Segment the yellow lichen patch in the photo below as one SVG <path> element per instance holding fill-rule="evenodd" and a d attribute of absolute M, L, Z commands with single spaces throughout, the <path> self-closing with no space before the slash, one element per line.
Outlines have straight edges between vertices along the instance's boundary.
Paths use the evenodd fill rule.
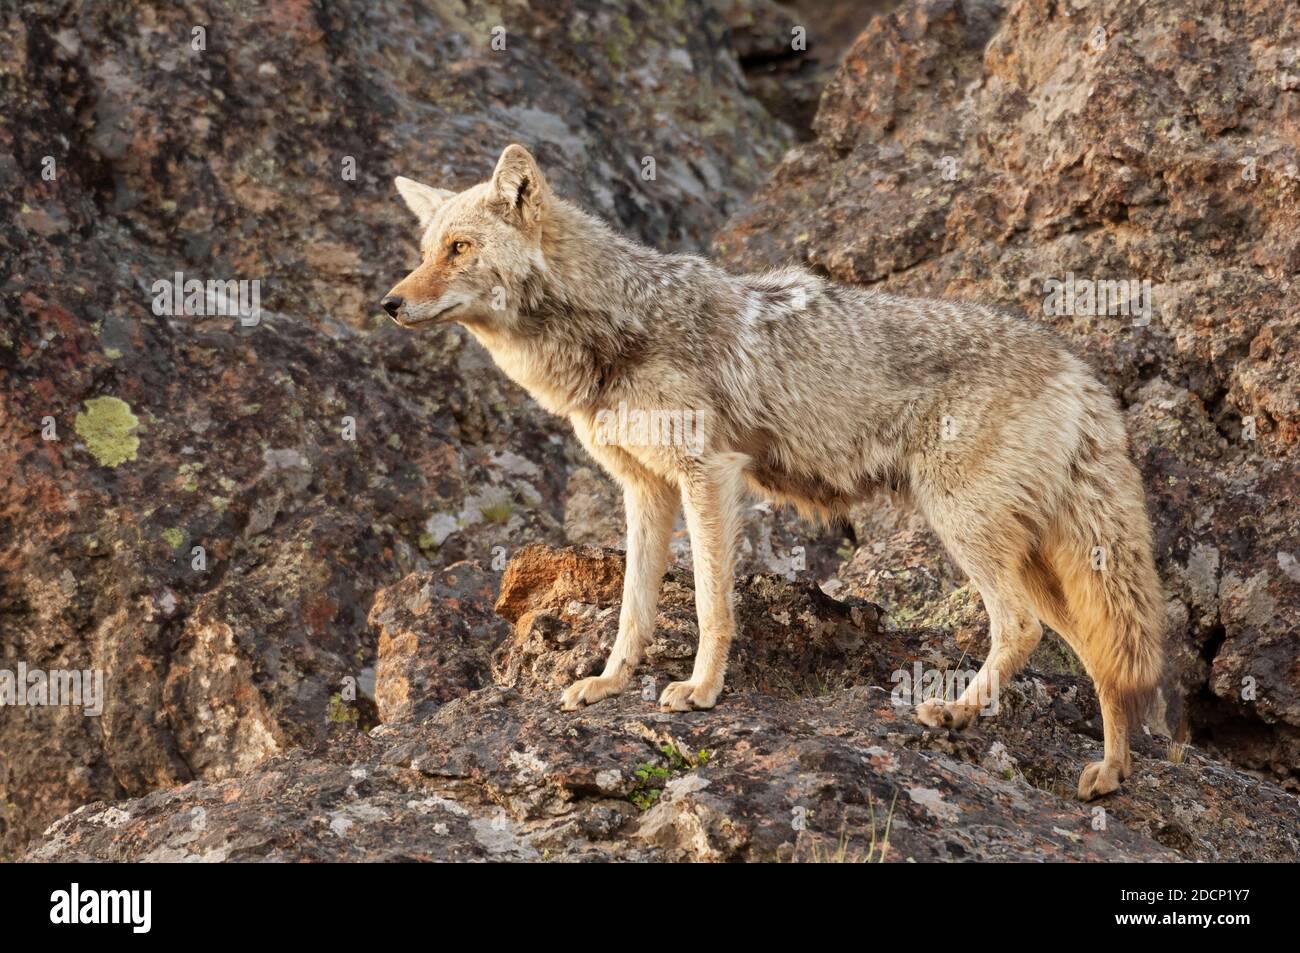
<path fill-rule="evenodd" d="M 104 396 L 85 401 L 86 412 L 77 414 L 74 425 L 76 431 L 90 452 L 101 465 L 115 467 L 126 461 L 135 460 L 140 441 L 133 431 L 140 423 L 126 402 L 116 397 Z"/>

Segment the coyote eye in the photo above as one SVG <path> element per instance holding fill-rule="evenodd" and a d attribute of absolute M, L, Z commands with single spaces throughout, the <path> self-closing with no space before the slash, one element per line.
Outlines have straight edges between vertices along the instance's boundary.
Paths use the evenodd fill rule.
<path fill-rule="evenodd" d="M 451 247 L 451 252 L 452 256 L 464 254 L 470 248 L 470 243 L 462 240 L 454 242 Z"/>

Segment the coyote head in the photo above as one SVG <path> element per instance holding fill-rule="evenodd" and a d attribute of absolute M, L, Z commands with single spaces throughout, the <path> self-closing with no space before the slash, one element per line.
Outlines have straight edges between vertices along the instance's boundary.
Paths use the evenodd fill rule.
<path fill-rule="evenodd" d="M 521 146 L 512 144 L 503 151 L 490 180 L 458 193 L 425 185 L 400 176 L 394 181 L 397 189 L 422 227 L 421 264 L 382 298 L 382 307 L 398 324 L 410 328 L 454 321 L 471 325 L 508 325 L 546 265 L 542 252 L 542 221 L 551 193 L 532 155 Z"/>

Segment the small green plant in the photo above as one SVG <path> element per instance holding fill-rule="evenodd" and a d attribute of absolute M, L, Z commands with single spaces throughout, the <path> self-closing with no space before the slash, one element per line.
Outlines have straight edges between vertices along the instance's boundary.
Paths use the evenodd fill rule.
<path fill-rule="evenodd" d="M 883 830 L 879 832 L 874 805 L 874 798 L 868 790 L 868 803 L 871 828 L 871 838 L 865 856 L 849 852 L 846 828 L 842 826 L 835 848 L 828 853 L 823 851 L 820 840 L 811 845 L 810 859 L 815 863 L 883 863 L 887 858 L 889 850 L 889 836 L 898 795 L 896 790 L 887 815 L 883 819 Z M 811 818 L 813 813 L 809 812 L 807 816 Z"/>
<path fill-rule="evenodd" d="M 710 752 L 703 749 L 693 756 L 670 743 L 659 745 L 657 759 L 641 763 L 634 771 L 636 783 L 627 798 L 643 812 L 657 803 L 663 792 L 664 785 L 673 777 L 705 765 L 712 756 Z"/>
<path fill-rule="evenodd" d="M 1191 747 L 1188 742 L 1190 731 L 1187 721 L 1183 721 L 1177 726 L 1168 742 L 1167 753 L 1168 760 L 1173 764 L 1180 765 L 1186 762 Z"/>
<path fill-rule="evenodd" d="M 484 519 L 490 523 L 499 524 L 505 524 L 509 519 L 512 512 L 512 504 L 506 500 L 481 507 L 480 512 Z"/>
<path fill-rule="evenodd" d="M 868 790 L 868 801 L 872 830 L 872 836 L 866 861 L 884 863 L 889 849 L 889 836 L 899 791 L 895 790 L 888 813 L 885 819 L 883 834 L 877 839 L 874 805 L 874 799 Z"/>
<path fill-rule="evenodd" d="M 634 772 L 636 783 L 628 799 L 642 811 L 646 811 L 657 802 L 662 793 L 662 785 L 670 776 L 669 769 L 649 760 L 639 765 Z"/>
<path fill-rule="evenodd" d="M 813 863 L 821 864 L 826 863 L 859 863 L 864 862 L 862 858 L 848 853 L 848 842 L 846 832 L 842 829 L 835 849 L 829 853 L 823 853 L 819 842 L 813 845 L 810 856 Z"/>
<path fill-rule="evenodd" d="M 341 693 L 335 693 L 330 696 L 327 712 L 327 718 L 329 722 L 337 724 L 356 724 L 359 719 L 359 712 L 344 701 Z"/>
<path fill-rule="evenodd" d="M 676 747 L 671 744 L 665 744 L 660 746 L 660 752 L 668 761 L 670 770 L 676 772 L 683 772 L 695 766 L 694 761 L 688 758 L 679 751 Z"/>

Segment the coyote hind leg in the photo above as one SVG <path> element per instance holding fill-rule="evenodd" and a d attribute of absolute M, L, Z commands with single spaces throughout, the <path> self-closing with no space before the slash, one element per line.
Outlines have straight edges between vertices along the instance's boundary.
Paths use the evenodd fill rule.
<path fill-rule="evenodd" d="M 1086 764 L 1079 781 L 1077 796 L 1082 800 L 1089 800 L 1115 791 L 1132 773 L 1132 760 L 1129 743 L 1129 713 L 1122 696 L 1105 676 L 1106 645 L 1085 637 L 1089 629 L 1078 620 L 1089 621 L 1088 598 L 1076 599 L 1076 612 L 1071 612 L 1065 587 L 1067 580 L 1071 580 L 1069 552 L 1057 541 L 1051 541 L 1026 564 L 1025 575 L 1033 601 L 1041 618 L 1059 634 L 1083 662 L 1093 681 L 1102 713 L 1104 746 L 1103 760 Z M 1075 577 L 1085 570 L 1075 568 Z"/>
<path fill-rule="evenodd" d="M 927 726 L 961 729 L 972 723 L 991 700 L 996 705 L 998 691 L 1020 670 L 1042 637 L 1042 628 L 1019 572 L 1029 543 L 1015 518 L 1009 515 L 1000 519 L 972 519 L 969 512 L 929 513 L 932 526 L 958 564 L 977 587 L 990 620 L 990 650 L 980 670 L 958 698 L 927 700 L 916 706 L 916 719 Z"/>
<path fill-rule="evenodd" d="M 1098 682 L 1096 686 L 1103 719 L 1104 753 L 1102 761 L 1092 762 L 1086 765 L 1080 777 L 1077 794 L 1080 800 L 1086 801 L 1111 793 L 1119 788 L 1122 781 L 1130 777 L 1132 764 L 1129 743 L 1129 715 L 1121 701 L 1108 685 Z"/>
<path fill-rule="evenodd" d="M 1042 626 L 1028 607 L 1028 602 L 1017 592 L 1009 587 L 1001 593 L 988 587 L 979 587 L 990 619 L 991 648 L 987 657 L 976 676 L 956 699 L 935 699 L 924 701 L 916 706 L 916 719 L 927 726 L 961 729 L 969 725 L 991 702 L 995 707 L 1000 689 L 1019 671 L 1042 637 Z"/>

